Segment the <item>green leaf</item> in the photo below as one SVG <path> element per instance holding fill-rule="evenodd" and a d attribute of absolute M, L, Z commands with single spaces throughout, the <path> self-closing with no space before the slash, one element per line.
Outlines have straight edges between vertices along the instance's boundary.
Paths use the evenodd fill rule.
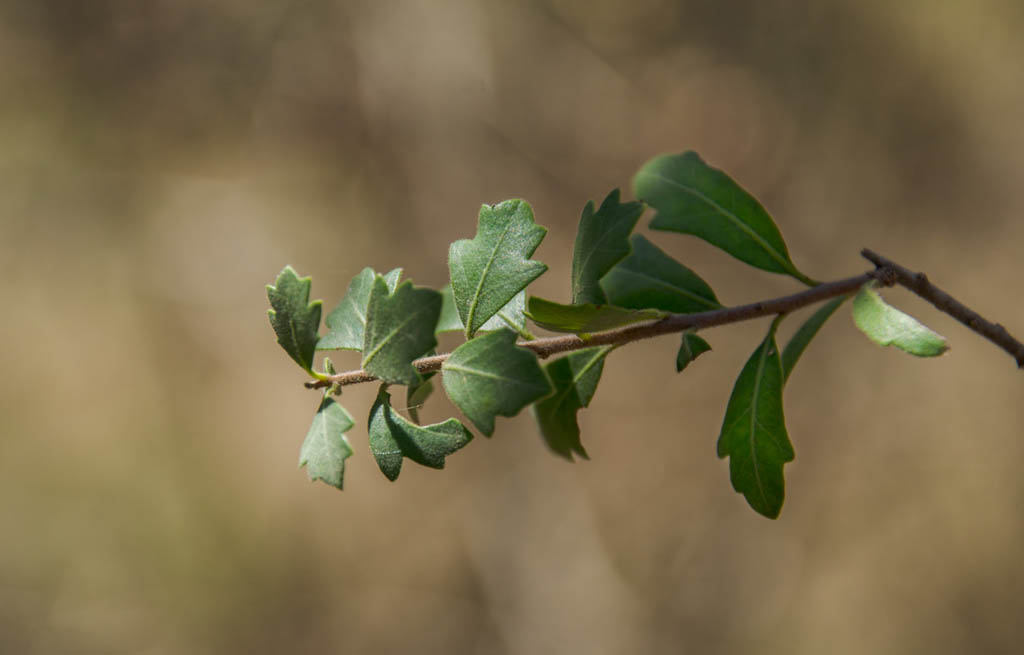
<path fill-rule="evenodd" d="M 768 334 L 743 367 L 730 397 L 717 447 L 719 458 L 730 458 L 730 476 L 734 489 L 744 495 L 752 508 L 768 518 L 778 518 L 784 499 L 783 465 L 794 459 L 794 452 L 785 427 L 782 400 L 783 370 L 774 335 L 779 321 L 778 317 L 772 324 Z"/>
<path fill-rule="evenodd" d="M 631 241 L 632 254 L 613 268 L 600 282 L 610 304 L 633 309 L 653 308 L 675 313 L 693 313 L 717 309 L 721 306 L 712 289 L 695 273 L 664 252 L 641 235 L 634 235 Z"/>
<path fill-rule="evenodd" d="M 325 322 L 330 331 L 319 340 L 317 350 L 341 349 L 361 350 L 364 344 L 364 336 L 366 320 L 366 310 L 374 280 L 376 275 L 372 268 L 366 267 L 350 282 L 347 292 L 338 305 L 327 317 Z M 397 268 L 384 275 L 389 291 L 394 291 L 402 273 L 402 268 Z"/>
<path fill-rule="evenodd" d="M 572 266 L 572 304 L 588 303 L 604 304 L 608 302 L 599 283 L 600 279 L 618 262 L 630 253 L 629 236 L 645 208 L 641 202 L 620 203 L 620 192 L 617 188 L 607 196 L 595 214 L 593 201 L 586 204 L 580 220 L 574 248 Z"/>
<path fill-rule="evenodd" d="M 345 460 L 352 455 L 352 450 L 344 433 L 353 427 L 354 421 L 348 412 L 332 398 L 325 394 L 301 448 L 299 460 L 299 468 L 305 466 L 310 480 L 320 480 L 339 489 L 343 488 Z"/>
<path fill-rule="evenodd" d="M 611 329 L 639 322 L 663 318 L 666 313 L 652 309 L 635 310 L 607 305 L 584 304 L 580 305 L 565 305 L 532 296 L 528 300 L 527 316 L 538 326 L 552 331 L 585 334 Z"/>
<path fill-rule="evenodd" d="M 695 152 L 660 156 L 646 163 L 633 180 L 635 195 L 658 210 L 650 228 L 694 235 L 707 241 L 748 264 L 768 271 L 790 275 L 810 286 L 816 283 L 799 271 L 791 261 L 785 242 L 772 219 L 760 203 L 723 172 L 707 165 Z"/>
<path fill-rule="evenodd" d="M 853 300 L 853 316 L 855 324 L 869 339 L 881 346 L 894 346 L 910 354 L 921 357 L 931 357 L 943 354 L 948 348 L 945 338 L 925 326 L 912 317 L 887 304 L 873 288 L 874 281 L 863 286 Z"/>
<path fill-rule="evenodd" d="M 432 379 L 436 374 L 435 372 L 430 372 L 422 375 L 422 381 L 416 384 L 407 387 L 406 404 L 408 413 L 414 423 L 419 424 L 420 422 L 418 411 L 420 406 L 424 404 L 434 390 Z"/>
<path fill-rule="evenodd" d="M 601 376 L 605 357 L 613 349 L 612 345 L 576 351 L 545 365 L 544 369 L 553 385 L 554 393 L 534 404 L 532 409 L 546 443 L 556 453 L 572 461 L 574 452 L 583 458 L 590 459 L 581 443 L 577 415 L 579 410 L 589 405 Z"/>
<path fill-rule="evenodd" d="M 683 332 L 680 348 L 677 354 L 676 364 L 677 372 L 681 372 L 693 361 L 703 353 L 711 350 L 711 346 L 702 338 L 691 332 Z"/>
<path fill-rule="evenodd" d="M 468 339 L 531 282 L 547 270 L 547 265 L 528 259 L 534 252 L 546 234 L 547 229 L 536 224 L 529 204 L 522 200 L 508 200 L 493 206 L 484 205 L 480 211 L 477 233 L 475 239 L 455 241 L 450 247 L 449 265 L 455 304 Z"/>
<path fill-rule="evenodd" d="M 801 355 L 820 329 L 842 303 L 847 300 L 850 296 L 842 296 L 831 300 L 816 311 L 793 335 L 783 351 L 781 359 L 784 373 L 784 380 L 787 380 Z"/>
<path fill-rule="evenodd" d="M 464 343 L 451 354 L 442 366 L 444 388 L 452 401 L 484 435 L 492 436 L 496 415 L 513 417 L 525 406 L 549 394 L 552 389 L 533 352 L 515 345 L 516 334 L 506 329 L 482 335 Z"/>
<path fill-rule="evenodd" d="M 371 450 L 381 470 L 390 481 L 398 478 L 404 457 L 428 467 L 442 469 L 445 464 L 445 457 L 465 446 L 472 438 L 472 434 L 456 419 L 452 418 L 440 423 L 422 427 L 410 422 L 392 410 L 386 383 L 380 387 L 376 401 L 371 409 L 369 421 L 369 441 Z"/>
<path fill-rule="evenodd" d="M 376 275 L 367 306 L 362 366 L 368 372 L 386 382 L 411 385 L 420 381 L 420 375 L 410 363 L 437 345 L 434 329 L 440 313 L 442 300 L 440 292 L 424 287 L 414 287 L 410 281 L 399 284 L 391 294 L 384 276 Z"/>
<path fill-rule="evenodd" d="M 311 285 L 311 277 L 300 278 L 290 266 L 286 266 L 278 276 L 274 285 L 267 285 L 267 292 L 271 307 L 268 311 L 271 324 L 277 336 L 278 342 L 291 357 L 297 363 L 308 373 L 313 374 L 312 367 L 318 338 L 318 332 L 321 314 L 321 301 L 308 302 Z"/>
<path fill-rule="evenodd" d="M 493 331 L 505 328 L 511 328 L 525 338 L 533 338 L 526 330 L 526 318 L 524 314 L 526 299 L 526 294 L 524 289 L 518 293 L 503 307 L 480 327 L 480 331 Z M 439 333 L 457 331 L 464 332 L 464 326 L 456 308 L 450 283 L 441 289 L 443 300 L 441 314 L 435 331 Z"/>

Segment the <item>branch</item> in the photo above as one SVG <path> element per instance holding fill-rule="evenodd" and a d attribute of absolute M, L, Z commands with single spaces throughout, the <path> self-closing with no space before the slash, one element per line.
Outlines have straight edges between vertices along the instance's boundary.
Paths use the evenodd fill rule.
<path fill-rule="evenodd" d="M 749 304 L 690 314 L 674 314 L 662 319 L 593 334 L 585 340 L 575 335 L 558 336 L 521 342 L 517 344 L 536 353 L 540 358 L 599 345 L 622 344 L 692 329 L 702 329 L 774 315 L 786 314 L 806 306 L 832 298 L 853 293 L 873 279 L 880 286 L 900 285 L 927 300 L 1014 356 L 1019 367 L 1024 368 L 1024 345 L 1015 339 L 999 324 L 992 324 L 930 283 L 924 274 L 912 272 L 865 248 L 861 254 L 876 265 L 876 270 L 853 277 L 820 284 L 799 293 Z M 363 370 L 353 370 L 325 377 L 321 380 L 306 383 L 307 388 L 321 388 L 336 384 L 342 386 L 373 381 L 377 378 Z M 438 371 L 450 354 L 443 353 L 415 360 L 412 365 L 421 373 Z"/>
<path fill-rule="evenodd" d="M 884 272 L 893 277 L 893 282 L 902 286 L 934 305 L 939 310 L 948 314 L 980 335 L 1002 348 L 1015 359 L 1019 368 L 1024 368 L 1024 345 L 1009 334 L 1002 325 L 990 322 L 931 283 L 924 273 L 915 273 L 866 248 L 861 251 L 861 255 L 876 265 L 876 272 Z"/>

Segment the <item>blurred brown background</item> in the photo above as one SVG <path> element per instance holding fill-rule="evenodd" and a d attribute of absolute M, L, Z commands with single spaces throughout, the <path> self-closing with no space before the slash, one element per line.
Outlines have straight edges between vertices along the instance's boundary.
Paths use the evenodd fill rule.
<path fill-rule="evenodd" d="M 788 499 L 779 522 L 762 519 L 734 492 L 713 448 L 733 378 L 766 329 L 761 322 L 709 331 L 714 351 L 677 376 L 674 338 L 643 343 L 617 352 L 581 425 L 593 461 L 570 464 L 549 455 L 527 416 L 501 420 L 493 440 L 478 438 L 439 472 L 408 463 L 395 485 L 381 476 L 365 443 L 365 423 L 374 385 L 347 390 L 344 403 L 357 418 L 344 492 L 309 482 L 295 461 L 318 398 L 273 340 L 264 287 L 286 263 L 314 277 L 313 293 L 330 311 L 361 267 L 401 267 L 420 284 L 443 285 L 448 242 L 472 235 L 480 203 L 527 197 L 550 234 L 536 255 L 552 267 L 534 291 L 565 301 L 574 228 L 586 199 L 599 200 L 655 154 L 693 148 L 756 194 L 776 217 L 799 267 L 823 280 L 869 269 L 857 252 L 865 245 L 920 271 L 1020 336 L 1024 189 L 1024 7 L 1018 0 L 793 2 L 288 0 L 0 0 L 0 264 L 3 272 L 0 365 L 0 651 L 7 653 L 733 653 L 1004 653 L 1018 650 L 1024 631 L 1022 375 L 1005 354 L 904 291 L 887 297 L 951 338 L 951 354 L 925 362 L 868 344 L 842 311 L 809 349 L 787 388 L 787 417 L 798 460 L 787 468 Z M 654 240 L 701 273 L 730 305 L 797 290 L 791 280 L 750 270 L 693 238 L 658 233 Z M 442 394 L 424 411 L 438 421 L 453 411 Z"/>

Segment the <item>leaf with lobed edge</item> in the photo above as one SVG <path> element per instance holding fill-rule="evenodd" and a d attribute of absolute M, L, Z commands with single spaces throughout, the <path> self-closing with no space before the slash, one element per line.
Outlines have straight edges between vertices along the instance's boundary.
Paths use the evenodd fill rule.
<path fill-rule="evenodd" d="M 493 435 L 496 416 L 514 417 L 522 408 L 551 393 L 552 388 L 534 353 L 515 344 L 516 334 L 510 330 L 505 329 L 484 334 L 464 343 L 451 353 L 442 366 L 442 383 L 450 399 L 486 437 Z"/>
<path fill-rule="evenodd" d="M 787 274 L 810 286 L 817 284 L 798 270 L 791 260 L 785 243 L 775 223 L 759 202 L 722 171 L 707 165 L 695 152 L 659 156 L 647 162 L 636 175 L 633 182 L 635 196 L 657 209 L 650 228 L 693 235 L 705 240 L 744 262 L 767 271 Z"/>
<path fill-rule="evenodd" d="M 274 285 L 267 285 L 266 289 L 271 306 L 268 313 L 271 324 L 277 336 L 278 342 L 291 358 L 307 372 L 313 374 L 312 368 L 317 344 L 319 337 L 318 333 L 322 308 L 320 299 L 309 303 L 309 297 L 311 286 L 311 277 L 300 278 L 290 266 L 286 266 L 278 276 Z"/>
<path fill-rule="evenodd" d="M 633 309 L 653 308 L 674 313 L 694 313 L 718 309 L 722 307 L 710 286 L 694 272 L 667 254 L 641 235 L 634 235 L 631 241 L 632 253 L 608 272 L 600 281 L 610 304 Z"/>
<path fill-rule="evenodd" d="M 405 457 L 422 465 L 437 469 L 444 468 L 446 457 L 469 443 L 474 436 L 457 419 L 451 418 L 441 423 L 421 427 L 411 422 L 392 410 L 390 394 L 386 391 L 387 385 L 382 383 L 375 402 L 371 409 L 368 428 L 370 448 L 381 470 L 388 479 L 394 481 L 399 475 Z"/>
<path fill-rule="evenodd" d="M 352 455 L 353 451 L 344 433 L 353 428 L 354 422 L 350 414 L 332 398 L 325 394 L 300 450 L 299 467 L 305 466 L 311 481 L 320 480 L 339 489 L 343 488 L 345 460 Z"/>
<path fill-rule="evenodd" d="M 615 347 L 606 346 L 576 351 L 545 365 L 544 369 L 555 389 L 551 395 L 535 403 L 532 407 L 532 413 L 537 421 L 544 440 L 555 453 L 572 461 L 574 452 L 585 459 L 590 459 L 581 443 L 577 412 L 589 405 L 601 376 L 605 357 Z"/>
<path fill-rule="evenodd" d="M 566 305 L 532 296 L 528 300 L 528 310 L 525 314 L 538 326 L 551 331 L 572 333 L 584 335 L 625 326 L 635 323 L 663 318 L 668 314 L 655 309 L 634 310 L 608 305 L 581 304 L 575 305 Z"/>
<path fill-rule="evenodd" d="M 420 375 L 412 364 L 413 360 L 434 348 L 437 344 L 434 329 L 440 313 L 442 300 L 440 292 L 424 287 L 414 287 L 411 281 L 399 284 L 391 294 L 384 276 L 376 275 L 367 306 L 362 366 L 367 372 L 386 382 L 412 385 L 421 381 Z"/>
<path fill-rule="evenodd" d="M 493 331 L 505 328 L 511 328 L 525 338 L 533 338 L 526 330 L 526 318 L 524 313 L 526 302 L 526 291 L 522 290 L 514 296 L 511 300 L 480 327 L 480 331 Z M 441 289 L 443 300 L 441 314 L 435 332 L 439 334 L 446 332 L 464 332 L 464 326 L 456 308 L 450 283 Z"/>
<path fill-rule="evenodd" d="M 547 266 L 539 261 L 529 260 L 547 232 L 546 228 L 536 224 L 529 204 L 522 200 L 508 200 L 493 206 L 485 205 L 480 210 L 477 233 L 472 240 L 465 239 L 454 242 L 449 249 L 449 267 L 455 305 L 465 329 L 466 338 L 470 340 L 479 329 L 531 282 L 547 270 Z"/>
<path fill-rule="evenodd" d="M 357 350 L 363 349 L 366 320 L 367 306 L 376 274 L 372 268 L 366 267 L 350 282 L 347 292 L 338 305 L 327 317 L 325 322 L 330 331 L 319 340 L 316 350 L 344 349 Z M 389 291 L 394 292 L 402 273 L 402 268 L 397 268 L 383 275 Z"/>
<path fill-rule="evenodd" d="M 574 246 L 572 264 L 572 304 L 587 303 L 604 304 L 608 302 L 599 283 L 600 279 L 617 263 L 630 254 L 629 236 L 644 210 L 643 204 L 635 201 L 620 203 L 620 191 L 616 189 L 609 193 L 596 212 L 592 200 L 586 204 L 581 217 Z"/>
<path fill-rule="evenodd" d="M 912 317 L 886 303 L 874 289 L 875 282 L 868 282 L 856 295 L 853 302 L 853 316 L 855 324 L 870 340 L 881 346 L 893 346 L 910 354 L 920 357 L 934 357 L 942 354 L 949 349 L 945 338 L 928 328 Z"/>
<path fill-rule="evenodd" d="M 738 377 L 729 400 L 717 446 L 718 457 L 729 457 L 730 479 L 735 490 L 743 494 L 752 508 L 768 518 L 778 518 L 785 496 L 784 464 L 793 460 L 795 455 L 785 427 L 782 399 L 784 381 L 782 365 L 774 335 L 782 317 L 777 317 L 772 323 L 767 335 L 745 364 Z"/>

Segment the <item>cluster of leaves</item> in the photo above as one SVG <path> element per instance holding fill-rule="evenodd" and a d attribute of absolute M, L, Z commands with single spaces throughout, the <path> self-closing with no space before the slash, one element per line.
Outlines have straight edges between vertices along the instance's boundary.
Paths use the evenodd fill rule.
<path fill-rule="evenodd" d="M 565 304 L 526 295 L 526 287 L 548 269 L 544 263 L 530 259 L 546 234 L 523 199 L 482 206 L 475 238 L 453 242 L 449 254 L 450 284 L 438 291 L 403 281 L 401 268 L 382 275 L 367 267 L 352 280 L 344 297 L 326 319 L 327 334 L 319 335 L 321 301 L 309 302 L 310 281 L 286 267 L 268 290 L 271 322 L 281 346 L 307 374 L 326 382 L 335 371 L 327 358 L 322 373 L 313 369 L 316 350 L 348 349 L 362 351 L 362 369 L 382 382 L 368 419 L 369 447 L 383 473 L 391 480 L 398 478 L 404 458 L 437 469 L 474 434 L 457 418 L 420 426 L 416 409 L 434 391 L 433 373 L 421 374 L 412 362 L 435 351 L 439 332 L 461 331 L 467 339 L 444 360 L 440 373 L 442 386 L 454 405 L 482 435 L 492 436 L 497 416 L 510 417 L 529 407 L 549 448 L 567 459 L 586 456 L 576 415 L 591 402 L 601 377 L 604 361 L 617 345 L 581 348 L 543 365 L 523 343 L 534 338 L 527 328 L 527 318 L 540 328 L 581 336 L 674 315 L 722 309 L 716 294 L 702 278 L 633 230 L 648 205 L 656 210 L 651 229 L 697 236 L 753 267 L 790 276 L 809 287 L 818 284 L 795 267 L 776 224 L 758 201 L 724 173 L 707 165 L 695 152 L 657 157 L 642 167 L 632 183 L 638 201 L 622 202 L 616 189 L 597 208 L 589 201 L 582 212 L 572 258 L 571 303 Z M 728 402 L 717 448 L 719 457 L 729 459 L 732 485 L 763 516 L 777 518 L 784 500 L 783 466 L 795 456 L 785 425 L 782 398 L 784 385 L 800 356 L 828 318 L 847 298 L 826 301 L 796 332 L 781 352 L 776 343 L 776 331 L 785 315 L 778 315 L 740 372 Z M 351 415 L 330 395 L 341 388 L 329 384 L 301 449 L 300 462 L 311 478 L 342 488 L 345 461 L 353 452 L 345 434 L 355 425 Z M 873 340 L 925 357 L 940 354 L 946 347 L 943 339 L 885 302 L 868 286 L 854 300 L 855 323 Z M 675 363 L 680 372 L 711 346 L 691 330 L 683 332 Z M 392 408 L 389 385 L 405 385 L 409 419 Z"/>

